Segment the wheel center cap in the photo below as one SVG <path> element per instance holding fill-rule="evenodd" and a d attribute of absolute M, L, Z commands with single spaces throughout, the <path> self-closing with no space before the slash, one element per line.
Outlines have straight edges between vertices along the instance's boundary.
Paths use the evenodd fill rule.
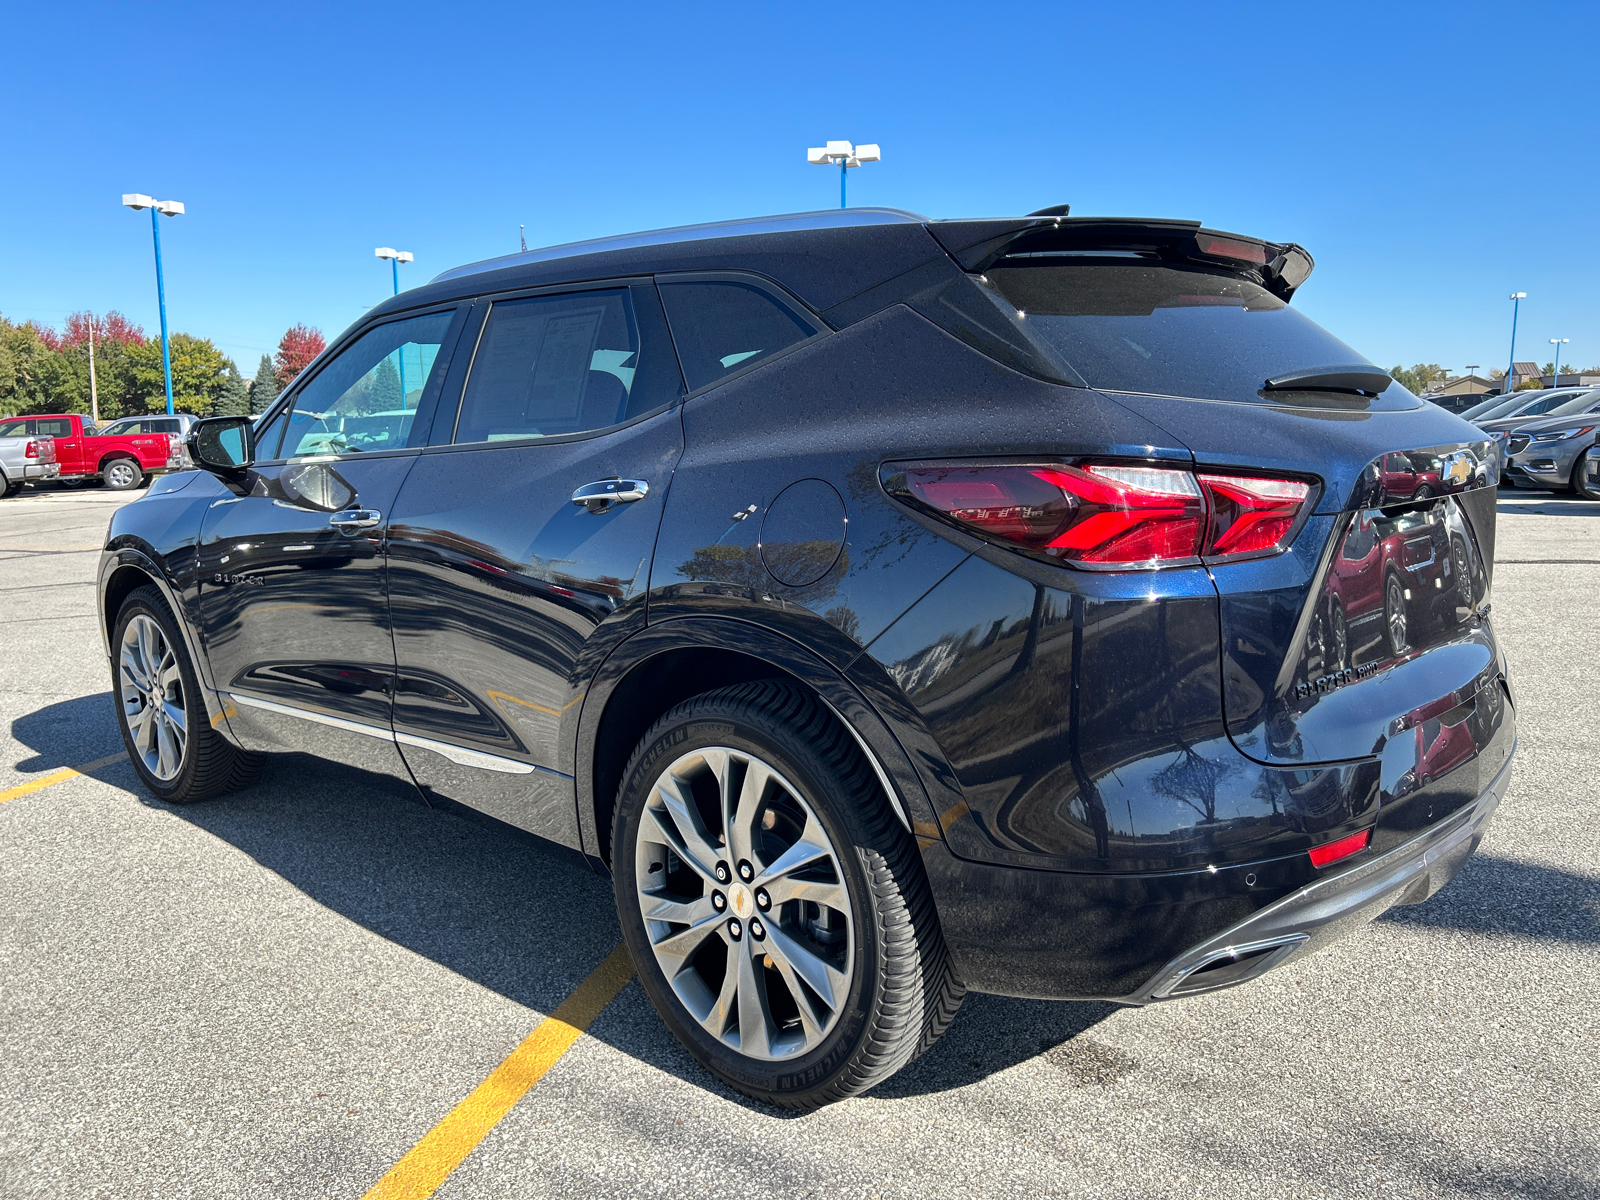
<path fill-rule="evenodd" d="M 738 918 L 747 918 L 753 913 L 755 906 L 750 889 L 743 884 L 735 881 L 729 887 L 729 896 L 730 908 Z"/>

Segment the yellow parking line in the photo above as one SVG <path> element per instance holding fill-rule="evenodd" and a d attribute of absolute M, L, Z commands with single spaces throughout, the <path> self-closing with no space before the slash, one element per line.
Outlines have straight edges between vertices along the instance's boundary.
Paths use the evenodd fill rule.
<path fill-rule="evenodd" d="M 113 763 L 126 760 L 126 755 L 120 752 L 93 761 L 74 768 L 63 768 L 39 777 L 0 793 L 1 803 L 32 793 L 90 772 Z"/>
<path fill-rule="evenodd" d="M 531 1087 L 548 1072 L 633 976 L 632 964 L 624 945 L 619 944 L 595 970 L 479 1085 L 410 1150 L 363 1196 L 362 1200 L 424 1200 L 436 1190 Z"/>

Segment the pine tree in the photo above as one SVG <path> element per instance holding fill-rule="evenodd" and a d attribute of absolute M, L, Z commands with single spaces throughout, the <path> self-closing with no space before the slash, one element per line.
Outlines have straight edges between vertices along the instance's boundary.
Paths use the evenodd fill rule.
<path fill-rule="evenodd" d="M 247 415 L 250 411 L 250 397 L 249 392 L 235 362 L 229 358 L 227 363 L 221 388 L 213 406 L 213 415 L 232 416 Z"/>
<path fill-rule="evenodd" d="M 379 412 L 395 411 L 403 407 L 400 378 L 394 362 L 394 356 L 389 356 L 381 360 L 371 384 L 368 399 L 368 411 Z"/>
<path fill-rule="evenodd" d="M 265 412 L 276 397 L 279 391 L 276 372 L 271 356 L 263 354 L 249 393 L 249 414 L 256 415 Z"/>

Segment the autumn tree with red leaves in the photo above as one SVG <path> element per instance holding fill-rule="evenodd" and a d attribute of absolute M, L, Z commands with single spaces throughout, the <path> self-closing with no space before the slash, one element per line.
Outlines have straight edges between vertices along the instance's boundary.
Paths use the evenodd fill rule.
<path fill-rule="evenodd" d="M 85 311 L 69 314 L 63 330 L 58 336 L 59 348 L 69 349 L 85 345 L 92 326 L 97 347 L 113 341 L 122 345 L 143 346 L 147 339 L 141 326 L 133 323 L 118 311 L 113 310 L 99 317 Z"/>
<path fill-rule="evenodd" d="M 280 386 L 285 388 L 326 346 L 325 340 L 320 331 L 302 324 L 297 324 L 287 330 L 280 341 L 274 363 L 275 370 Z"/>

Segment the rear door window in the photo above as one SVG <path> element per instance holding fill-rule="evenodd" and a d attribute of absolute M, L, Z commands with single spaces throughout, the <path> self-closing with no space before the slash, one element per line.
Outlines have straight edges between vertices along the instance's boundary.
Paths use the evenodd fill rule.
<path fill-rule="evenodd" d="M 39 419 L 37 423 L 37 434 L 63 438 L 73 436 L 73 428 L 71 420 L 63 417 L 53 419 Z"/>
<path fill-rule="evenodd" d="M 0 422 L 0 437 L 21 437 L 26 436 L 30 433 L 29 426 L 32 422 L 22 419 Z"/>
<path fill-rule="evenodd" d="M 495 442 L 586 433 L 613 426 L 673 402 L 683 391 L 678 366 L 653 287 L 636 286 L 496 301 L 490 309 L 478 341 L 452 440 L 457 443 Z"/>
<path fill-rule="evenodd" d="M 695 390 L 711 384 L 737 369 L 760 362 L 820 331 L 817 326 L 789 305 L 754 284 L 732 281 L 672 281 L 664 278 L 658 283 L 689 388 Z"/>

